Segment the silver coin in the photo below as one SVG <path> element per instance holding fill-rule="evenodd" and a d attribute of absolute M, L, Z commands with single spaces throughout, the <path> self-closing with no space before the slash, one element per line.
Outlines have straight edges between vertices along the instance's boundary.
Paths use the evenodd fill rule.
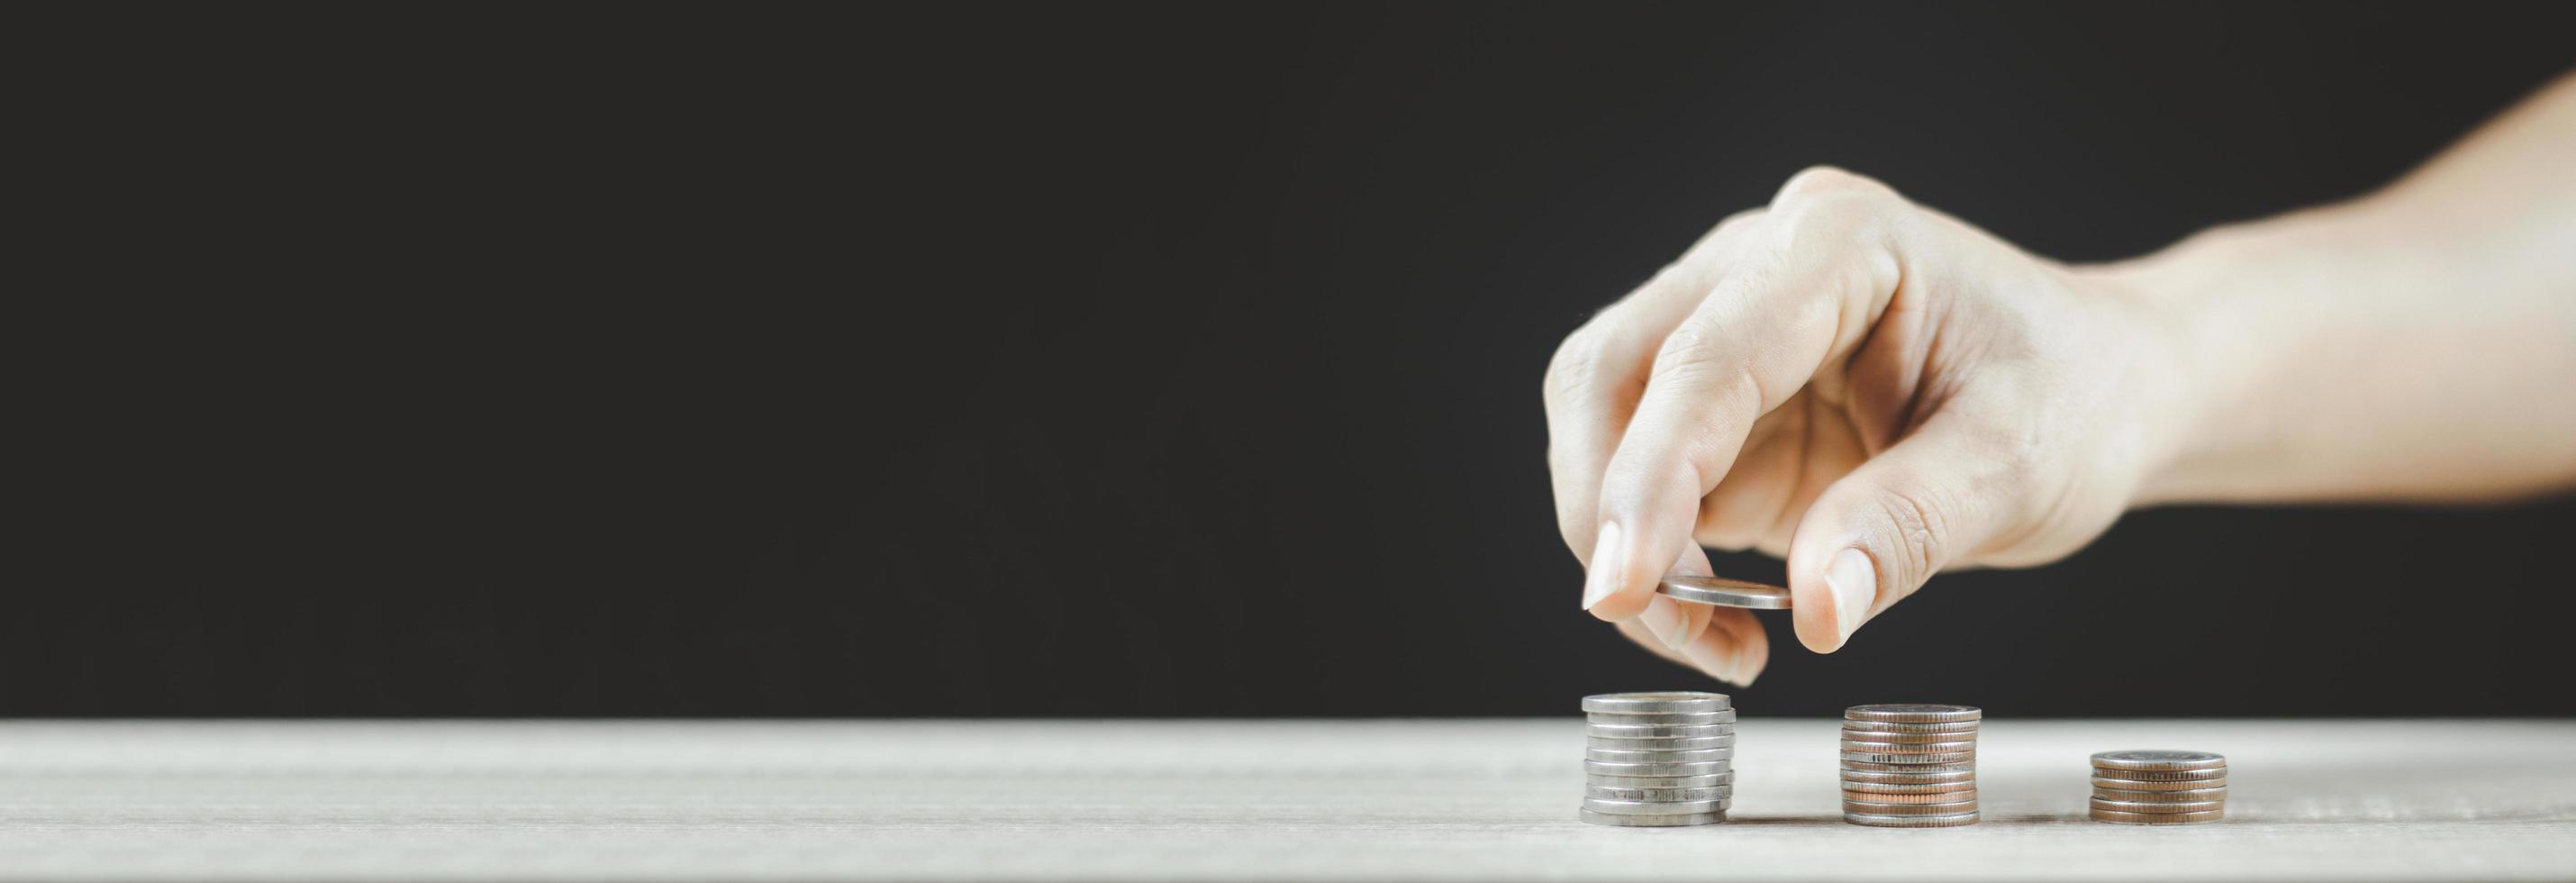
<path fill-rule="evenodd" d="M 1974 767 L 1959 769 L 1918 769 L 1916 765 L 1905 765 L 1904 769 L 1896 771 L 1852 769 L 1847 763 L 1839 773 L 1844 783 L 1878 783 L 1904 785 L 1914 785 L 1944 783 L 1972 783 L 1976 780 Z"/>
<path fill-rule="evenodd" d="M 2097 811 L 2107 811 L 2129 813 L 2175 813 L 2221 811 L 2225 805 L 2225 800 L 2161 802 L 2127 801 L 2105 799 L 2097 796 L 2089 798 L 2090 808 Z"/>
<path fill-rule="evenodd" d="M 1621 763 L 1698 762 L 1715 762 L 1732 760 L 1732 748 L 1678 751 L 1636 751 L 1588 748 L 1585 755 L 1587 760 Z"/>
<path fill-rule="evenodd" d="M 1729 735 L 1733 734 L 1732 721 L 1722 723 L 1698 725 L 1650 724 L 1627 725 L 1623 724 L 1586 724 L 1586 735 L 1609 738 L 1654 739 L 1699 738 Z"/>
<path fill-rule="evenodd" d="M 1954 742 L 1973 744 L 1977 737 L 1976 732 L 1916 733 L 1898 733 L 1854 730 L 1847 728 L 1840 735 L 1845 742 L 1863 742 L 1900 745 L 1935 744 Z"/>
<path fill-rule="evenodd" d="M 1978 796 L 1978 791 L 1973 788 L 1958 790 L 1918 793 L 1891 793 L 1850 789 L 1846 787 L 1842 792 L 1846 811 L 1852 810 L 1855 803 L 1879 804 L 1941 804 L 1957 802 L 1974 803 Z"/>
<path fill-rule="evenodd" d="M 1922 797 L 1961 792 L 1974 793 L 1978 787 L 1974 781 L 1923 783 L 1895 783 L 1861 782 L 1846 780 L 1840 784 L 1846 794 L 1859 793 L 1877 793 L 1891 796 Z"/>
<path fill-rule="evenodd" d="M 1843 821 L 1849 824 L 1869 827 L 1903 829 L 1930 829 L 1971 826 L 1977 824 L 1982 817 L 1974 812 L 1948 816 L 1883 816 L 1849 813 L 1843 814 Z"/>
<path fill-rule="evenodd" d="M 1587 737 L 1587 747 L 1626 751 L 1681 751 L 1731 748 L 1736 743 L 1732 735 L 1683 739 L 1634 739 L 1599 737 Z"/>
<path fill-rule="evenodd" d="M 1723 761 L 1713 762 L 1638 762 L 1622 763 L 1585 760 L 1585 769 L 1587 774 L 1630 777 L 1715 775 L 1728 772 L 1728 763 Z"/>
<path fill-rule="evenodd" d="M 2175 793 L 2179 790 L 2228 790 L 2228 780 L 2186 780 L 2182 783 L 2140 783 L 2136 780 L 2120 780 L 2102 775 L 2094 775 L 2094 790 L 2134 790 L 2138 793 Z"/>
<path fill-rule="evenodd" d="M 2224 817 L 2224 810 L 2199 812 L 2153 813 L 2131 813 L 2097 809 L 2090 812 L 2090 819 L 2101 822 L 2136 824 L 2187 824 L 2216 821 Z"/>
<path fill-rule="evenodd" d="M 1932 803 L 1902 803 L 1845 799 L 1842 803 L 1844 813 L 1909 816 L 1946 815 L 1978 811 L 1977 799 L 1970 799 Z"/>
<path fill-rule="evenodd" d="M 1623 725 L 1709 725 L 1731 723 L 1735 720 L 1733 710 L 1719 712 L 1689 713 L 1615 713 L 1603 712 L 1587 713 L 1587 723 Z"/>
<path fill-rule="evenodd" d="M 2125 750 L 2098 753 L 2091 756 L 2092 765 L 2098 768 L 2111 769 L 2161 771 L 2199 770 L 2221 768 L 2226 764 L 2223 756 L 2209 752 L 2164 750 Z"/>
<path fill-rule="evenodd" d="M 1596 813 L 1618 815 L 1667 815 L 1693 813 L 1722 812 L 1728 808 L 1728 800 L 1662 801 L 1633 801 L 1586 798 L 1581 806 L 1584 810 Z"/>
<path fill-rule="evenodd" d="M 2115 800 L 2139 802 L 2186 802 L 2224 799 L 2228 789 L 2224 786 L 2205 788 L 2166 790 L 2138 790 L 2102 786 L 2098 778 L 2092 792 L 2093 797 Z"/>
<path fill-rule="evenodd" d="M 1696 691 L 1666 691 L 1591 695 L 1581 700 L 1581 709 L 1586 712 L 1619 713 L 1705 713 L 1725 711 L 1731 709 L 1731 699 L 1725 694 Z"/>
<path fill-rule="evenodd" d="M 1859 773 L 1925 774 L 1936 772 L 1959 773 L 1973 776 L 1976 766 L 1973 761 L 1946 763 L 1876 763 L 1845 760 L 1841 764 L 1841 770 L 1846 777 Z"/>
<path fill-rule="evenodd" d="M 1922 753 L 1901 753 L 1854 751 L 1841 751 L 1840 759 L 1847 764 L 1855 763 L 1895 765 L 1930 764 L 1949 764 L 1973 762 L 1976 756 L 1974 752 Z"/>
<path fill-rule="evenodd" d="M 2097 766 L 2091 771 L 2094 778 L 2139 782 L 2165 783 L 2170 782 L 2225 781 L 2228 770 L 2223 766 L 2206 769 L 2190 770 L 2140 770 L 2109 768 Z"/>
<path fill-rule="evenodd" d="M 1970 721 L 1950 723 L 1895 723 L 1848 719 L 1843 722 L 1845 732 L 1877 732 L 1909 734 L 1964 733 L 1971 734 L 1978 732 L 1980 721 Z"/>
<path fill-rule="evenodd" d="M 1981 720 L 1982 710 L 1970 706 L 1943 704 L 1906 703 L 1880 703 L 1854 706 L 1846 709 L 1846 720 L 1897 723 L 1955 723 Z"/>
<path fill-rule="evenodd" d="M 1601 787 L 1671 789 L 1728 786 L 1732 784 L 1732 776 L 1731 772 L 1711 775 L 1675 776 L 1629 776 L 1594 774 L 1586 774 L 1587 785 Z"/>
<path fill-rule="evenodd" d="M 1601 825 L 1636 827 L 1666 827 L 1689 826 L 1722 823 L 1726 821 L 1726 814 L 1722 812 L 1666 815 L 1623 815 L 1596 813 L 1589 810 L 1579 810 L 1579 819 L 1584 822 Z"/>
<path fill-rule="evenodd" d="M 1792 608 L 1792 594 L 1788 588 L 1732 579 L 1672 574 L 1664 577 L 1658 588 L 1659 593 L 1677 600 L 1703 604 L 1753 609 L 1778 610 Z"/>
<path fill-rule="evenodd" d="M 1604 801 L 1723 801 L 1736 795 L 1735 785 L 1720 785 L 1716 788 L 1604 788 L 1600 785 L 1584 785 L 1584 794 L 1589 798 L 1600 798 Z"/>
<path fill-rule="evenodd" d="M 1841 750 L 1848 752 L 1869 752 L 1895 754 L 1925 754 L 1970 753 L 1975 751 L 1977 744 L 1974 740 L 1925 743 L 1895 743 L 1848 739 L 1844 739 L 1839 741 Z"/>

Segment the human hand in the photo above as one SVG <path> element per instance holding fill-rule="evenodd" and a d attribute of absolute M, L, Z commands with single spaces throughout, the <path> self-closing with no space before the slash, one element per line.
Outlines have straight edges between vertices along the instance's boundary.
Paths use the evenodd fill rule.
<path fill-rule="evenodd" d="M 1815 652 L 1836 651 L 1865 620 L 1914 592 L 1944 566 L 2031 566 L 2068 555 L 2107 528 L 2172 449 L 2181 379 L 2177 325 L 2157 303 L 2102 274 L 2081 273 L 2033 256 L 1961 222 L 1911 203 L 1874 179 L 1819 167 L 1790 178 L 1769 206 L 1730 217 L 1647 283 L 1570 334 L 1552 359 L 1545 385 L 1552 478 L 1562 536 L 1588 569 L 1582 606 L 1651 650 L 1721 679 L 1749 684 L 1767 663 L 1767 639 L 1748 611 L 1676 602 L 1653 592 L 1665 572 L 1709 573 L 1703 545 L 1786 557 L 1798 639 Z"/>

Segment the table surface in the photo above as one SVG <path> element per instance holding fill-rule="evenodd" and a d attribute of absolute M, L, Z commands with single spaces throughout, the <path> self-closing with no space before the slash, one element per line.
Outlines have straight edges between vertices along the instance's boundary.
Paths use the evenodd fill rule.
<path fill-rule="evenodd" d="M 0 876 L 60 878 L 953 878 L 1112 879 L 1895 878 L 2576 878 L 2576 721 L 1987 721 L 1980 738 L 1983 824 L 1947 830 L 1876 830 L 1839 822 L 1834 721 L 1754 718 L 1740 722 L 1734 819 L 1723 825 L 1676 829 L 1607 828 L 1577 823 L 1582 724 L 1574 717 L 1518 720 L 1107 722 L 20 722 L 0 724 Z M 2125 747 L 2221 751 L 2232 762 L 2227 820 L 2157 829 L 2086 821 L 2087 754 Z"/>

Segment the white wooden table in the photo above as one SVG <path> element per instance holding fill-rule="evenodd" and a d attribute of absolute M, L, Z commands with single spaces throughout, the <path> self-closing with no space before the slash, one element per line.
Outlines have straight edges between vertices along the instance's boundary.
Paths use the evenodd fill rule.
<path fill-rule="evenodd" d="M 2576 878 L 2576 721 L 2048 722 L 1989 720 L 1981 733 L 1982 825 L 1956 829 L 1884 831 L 1839 823 L 1833 721 L 1747 718 L 1740 725 L 1734 821 L 1685 830 L 1604 828 L 1579 823 L 1581 722 L 1571 717 L 1541 720 L 1173 722 L 280 723 L 22 722 L 0 724 L 0 876 L 56 878 L 902 878 L 1150 879 L 1849 878 Z M 2232 762 L 2228 820 L 2176 829 L 2112 826 L 2085 821 L 2087 753 L 2115 748 L 2183 748 L 2222 751 Z"/>

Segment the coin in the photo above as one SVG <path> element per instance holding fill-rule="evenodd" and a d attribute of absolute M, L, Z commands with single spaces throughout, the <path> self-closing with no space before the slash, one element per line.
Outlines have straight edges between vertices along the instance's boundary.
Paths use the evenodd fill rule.
<path fill-rule="evenodd" d="M 1846 710 L 1846 719 L 1854 721 L 1870 721 L 1894 723 L 1953 723 L 1981 720 L 1982 710 L 1968 706 L 1941 704 L 1897 703 L 1882 703 L 1853 706 Z"/>
<path fill-rule="evenodd" d="M 1641 751 L 1589 748 L 1586 752 L 1586 759 L 1608 762 L 1635 763 L 1644 762 L 1713 762 L 1730 760 L 1733 751 L 1729 748 L 1679 751 Z"/>
<path fill-rule="evenodd" d="M 1666 815 L 1690 813 L 1720 812 L 1727 809 L 1727 800 L 1664 801 L 1641 801 L 1611 800 L 1586 797 L 1582 806 L 1584 810 L 1602 814 L 1625 815 Z"/>
<path fill-rule="evenodd" d="M 1840 766 L 1846 777 L 1856 772 L 1905 774 L 1931 772 L 1961 772 L 1972 776 L 1976 767 L 1973 761 L 1949 763 L 1877 763 L 1845 760 Z"/>
<path fill-rule="evenodd" d="M 1977 790 L 1972 787 L 1942 792 L 1892 793 L 1857 790 L 1847 787 L 1842 791 L 1847 810 L 1850 804 L 1857 802 L 1889 804 L 1934 804 L 1964 801 L 1973 803 L 1977 796 Z"/>
<path fill-rule="evenodd" d="M 1624 724 L 1705 725 L 1731 723 L 1735 717 L 1730 710 L 1718 712 L 1684 713 L 1621 713 L 1603 712 L 1587 713 L 1587 722 L 1595 724 Z"/>
<path fill-rule="evenodd" d="M 1975 790 L 1976 785 L 1973 780 L 1927 783 L 1908 783 L 1900 784 L 1854 781 L 1847 778 L 1840 784 L 1847 796 L 1854 793 L 1869 793 L 1887 795 L 1926 795 Z"/>
<path fill-rule="evenodd" d="M 1667 815 L 1623 815 L 1598 813 L 1588 810 L 1579 810 L 1579 820 L 1589 823 L 1612 826 L 1651 827 L 1691 826 L 1726 822 L 1725 812 L 1696 813 Z"/>
<path fill-rule="evenodd" d="M 1924 817 L 1878 816 L 1845 813 L 1843 819 L 1847 824 L 1888 829 L 1915 828 L 1943 828 L 1975 825 L 1980 818 L 1974 813 L 1963 814 L 1956 816 L 1930 816 Z"/>
<path fill-rule="evenodd" d="M 1731 772 L 1712 775 L 1670 776 L 1628 776 L 1599 774 L 1595 773 L 1587 774 L 1587 785 L 1604 787 L 1668 789 L 1711 787 L 1731 785 L 1732 777 Z"/>
<path fill-rule="evenodd" d="M 1728 762 L 1610 762 L 1585 760 L 1585 769 L 1588 774 L 1625 777 L 1717 775 L 1728 772 Z"/>
<path fill-rule="evenodd" d="M 1732 721 L 1724 723 L 1701 725 L 1649 724 L 1626 725 L 1620 724 L 1586 724 L 1586 735 L 1611 738 L 1654 739 L 1700 738 L 1732 735 Z"/>
<path fill-rule="evenodd" d="M 1846 719 L 1843 723 L 1845 732 L 1928 733 L 1975 733 L 1981 722 L 1971 721 L 1948 723 L 1895 723 Z"/>
<path fill-rule="evenodd" d="M 2172 792 L 2211 789 L 2223 790 L 2227 784 L 2224 778 L 2161 782 L 2153 782 L 2111 778 L 2097 775 L 2091 778 L 2091 785 L 2097 789 L 2112 789 L 2143 792 Z"/>
<path fill-rule="evenodd" d="M 1910 745 L 1915 744 L 1938 744 L 1948 742 L 1962 742 L 1972 745 L 1976 737 L 1975 732 L 1916 733 L 1900 733 L 1851 730 L 1847 727 L 1840 736 L 1846 743 L 1855 741 L 1882 744 Z"/>
<path fill-rule="evenodd" d="M 1841 750 L 1848 752 L 1872 752 L 1898 754 L 1934 754 L 1964 752 L 1973 752 L 1977 744 L 1974 740 L 1921 743 L 1894 743 L 1847 739 L 1840 740 Z"/>
<path fill-rule="evenodd" d="M 1589 798 L 1600 798 L 1604 801 L 1723 801 L 1736 795 L 1735 785 L 1720 785 L 1716 788 L 1604 788 L 1600 785 L 1584 785 L 1584 794 Z"/>
<path fill-rule="evenodd" d="M 2107 768 L 2095 766 L 2092 774 L 2095 778 L 2139 782 L 2184 782 L 2225 780 L 2227 771 L 2224 767 L 2196 770 L 2156 771 Z"/>
<path fill-rule="evenodd" d="M 1699 750 L 1731 748 L 1735 738 L 1731 735 L 1683 739 L 1635 739 L 1604 737 L 1587 737 L 1587 747 L 1626 751 L 1668 751 Z"/>
<path fill-rule="evenodd" d="M 2133 813 L 2104 810 L 2094 810 L 2089 814 L 2094 821 L 2137 824 L 2184 824 L 2213 821 L 2223 818 L 2223 810 L 2200 812 L 2154 813 Z"/>
<path fill-rule="evenodd" d="M 2096 796 L 2088 799 L 2093 810 L 2133 813 L 2172 813 L 2218 811 L 2224 809 L 2224 799 L 2214 800 L 2159 802 L 2113 800 Z"/>
<path fill-rule="evenodd" d="M 2226 763 L 2223 756 L 2207 752 L 2160 750 L 2126 750 L 2098 753 L 2091 756 L 2092 765 L 2098 768 L 2153 771 L 2199 770 L 2224 768 Z"/>
<path fill-rule="evenodd" d="M 1915 816 L 1928 815 L 1946 815 L 1977 811 L 1977 803 L 1974 799 L 1934 803 L 1912 804 L 1846 800 L 1842 804 L 1844 812 L 1877 815 Z"/>
<path fill-rule="evenodd" d="M 1922 765 L 1902 765 L 1902 769 L 1893 770 L 1879 769 L 1855 769 L 1849 764 L 1844 764 L 1840 774 L 1847 786 L 1856 783 L 1865 783 L 1909 786 L 1935 784 L 1974 783 L 1975 769 L 1918 768 Z"/>
<path fill-rule="evenodd" d="M 1793 596 L 1788 588 L 1731 579 L 1673 574 L 1664 577 L 1658 588 L 1659 593 L 1677 600 L 1703 604 L 1765 610 L 1791 609 Z"/>
<path fill-rule="evenodd" d="M 1928 753 L 1901 753 L 1858 751 L 1842 751 L 1839 758 L 1847 764 L 1856 763 L 1893 765 L 1897 766 L 1919 764 L 1945 764 L 1971 762 L 1976 758 L 1974 752 Z"/>
<path fill-rule="evenodd" d="M 2100 785 L 2094 785 L 2094 795 L 2107 801 L 2135 801 L 2139 803 L 2189 803 L 2193 801 L 2226 801 L 2229 793 L 2225 788 L 2195 788 L 2188 790 L 2129 790 L 2125 788 L 2104 788 Z"/>
<path fill-rule="evenodd" d="M 1731 709 L 1731 699 L 1725 694 L 1695 691 L 1672 691 L 1605 694 L 1586 696 L 1580 704 L 1584 712 L 1618 713 L 1708 713 L 1725 711 Z"/>

